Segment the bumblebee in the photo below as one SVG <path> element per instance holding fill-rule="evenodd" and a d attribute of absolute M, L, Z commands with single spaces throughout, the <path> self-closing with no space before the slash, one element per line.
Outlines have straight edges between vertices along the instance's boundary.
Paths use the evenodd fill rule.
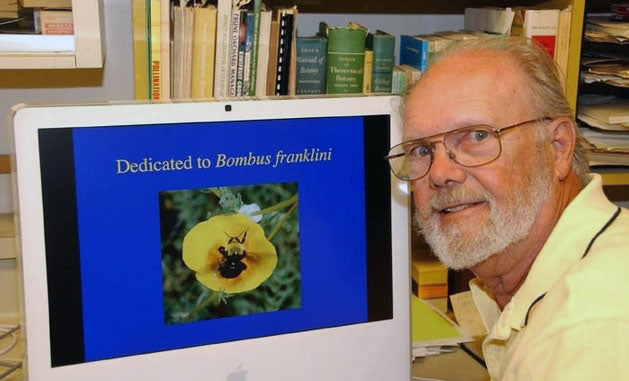
<path fill-rule="evenodd" d="M 247 232 L 246 230 L 236 236 L 232 236 L 225 232 L 228 237 L 227 247 L 221 245 L 218 249 L 222 256 L 219 265 L 219 272 L 222 277 L 231 279 L 239 276 L 247 267 L 247 265 L 241 261 L 246 257 L 246 251 L 244 245 L 246 238 Z"/>

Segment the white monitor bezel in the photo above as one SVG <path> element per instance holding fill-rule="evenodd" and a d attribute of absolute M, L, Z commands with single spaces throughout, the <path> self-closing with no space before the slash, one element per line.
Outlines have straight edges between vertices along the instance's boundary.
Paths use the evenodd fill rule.
<path fill-rule="evenodd" d="M 219 121 L 256 120 L 261 119 L 391 114 L 391 143 L 400 142 L 401 130 L 396 112 L 399 98 L 394 96 L 268 100 L 223 102 L 200 102 L 149 104 L 123 103 L 40 106 L 16 106 L 12 118 L 15 208 L 18 219 L 19 245 L 21 249 L 20 264 L 23 282 L 22 299 L 22 317 L 25 328 L 26 378 L 35 381 L 136 379 L 167 380 L 200 377 L 207 379 L 228 379 L 228 375 L 242 372 L 247 381 L 264 380 L 373 380 L 410 378 L 409 233 L 408 195 L 404 191 L 406 185 L 392 176 L 391 191 L 393 261 L 393 319 L 388 320 L 229 342 L 56 367 L 51 367 L 42 198 L 37 130 L 46 128 L 107 126 Z"/>

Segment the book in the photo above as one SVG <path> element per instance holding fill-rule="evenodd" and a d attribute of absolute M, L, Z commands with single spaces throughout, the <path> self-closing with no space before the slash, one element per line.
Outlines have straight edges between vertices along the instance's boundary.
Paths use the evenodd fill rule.
<path fill-rule="evenodd" d="M 276 20 L 272 20 L 270 24 L 269 52 L 268 65 L 267 75 L 266 90 L 266 95 L 275 95 L 275 89 L 277 74 L 278 42 L 279 44 L 279 22 Z"/>
<path fill-rule="evenodd" d="M 216 26 L 217 12 L 216 7 L 212 5 L 204 7 L 194 7 L 194 26 L 192 56 L 191 95 L 192 99 L 205 98 L 210 98 L 213 96 L 214 84 L 213 80 L 214 76 L 215 43 L 216 39 Z"/>
<path fill-rule="evenodd" d="M 380 30 L 373 34 L 368 34 L 366 41 L 366 48 L 373 50 L 373 62 L 371 80 L 371 92 L 391 92 L 392 82 L 392 73 L 395 56 L 395 38 L 394 36 Z"/>
<path fill-rule="evenodd" d="M 271 30 L 271 10 L 263 9 L 260 14 L 260 30 L 259 34 L 258 57 L 256 69 L 256 79 L 255 96 L 261 97 L 266 95 L 267 73 L 268 73 Z"/>
<path fill-rule="evenodd" d="M 237 55 L 236 80 L 236 89 L 235 96 L 243 96 L 243 88 L 245 85 L 245 73 L 246 59 L 245 55 L 247 50 L 248 38 L 250 41 L 250 36 L 247 31 L 247 24 L 250 18 L 246 9 L 240 9 L 238 34 Z"/>
<path fill-rule="evenodd" d="M 259 56 L 260 33 L 262 5 L 261 0 L 254 0 L 253 11 L 252 33 L 250 51 L 250 61 L 248 67 L 249 72 L 248 75 L 248 84 L 247 95 L 252 96 L 256 96 L 257 80 L 257 71 Z"/>
<path fill-rule="evenodd" d="M 484 7 L 479 8 L 469 7 L 464 9 L 464 29 L 468 31 L 477 31 L 495 34 L 503 36 L 510 36 L 515 16 L 515 12 L 510 8 Z"/>
<path fill-rule="evenodd" d="M 364 52 L 363 76 L 363 84 L 362 93 L 371 93 L 372 91 L 371 83 L 372 79 L 372 75 L 374 59 L 374 53 L 372 49 L 366 48 Z"/>
<path fill-rule="evenodd" d="M 416 68 L 423 72 L 427 69 L 428 47 L 428 42 L 420 37 L 419 36 L 401 35 L 400 38 L 400 58 L 399 60 L 400 64 L 405 64 Z"/>
<path fill-rule="evenodd" d="M 392 94 L 402 94 L 405 88 L 407 81 L 408 73 L 399 66 L 401 65 L 396 65 L 393 67 L 392 80 Z"/>
<path fill-rule="evenodd" d="M 162 94 L 162 99 L 171 99 L 171 75 L 170 54 L 171 36 L 170 32 L 171 26 L 171 0 L 161 0 L 160 11 L 160 31 L 161 35 L 160 39 L 161 45 L 161 78 L 162 82 L 161 86 Z"/>
<path fill-rule="evenodd" d="M 572 7 L 568 5 L 568 7 L 560 11 L 559 16 L 557 30 L 557 35 L 555 43 L 555 52 L 554 59 L 557 64 L 559 71 L 559 76 L 561 84 L 564 89 L 564 93 L 566 90 L 566 79 L 568 68 L 568 64 L 570 41 L 571 29 Z"/>
<path fill-rule="evenodd" d="M 535 41 L 541 44 L 550 56 L 554 58 L 555 43 L 558 29 L 559 13 L 559 9 L 534 9 L 520 8 L 516 10 L 512 28 L 512 35 L 522 35 Z M 519 31 L 521 27 L 521 32 Z"/>
<path fill-rule="evenodd" d="M 238 60 L 240 37 L 240 25 L 241 11 L 238 7 L 231 10 L 231 26 L 230 35 L 229 58 L 229 78 L 227 95 L 234 98 L 237 94 L 237 78 Z"/>
<path fill-rule="evenodd" d="M 242 83 L 243 83 L 241 95 L 244 96 L 248 96 L 249 94 L 250 83 L 251 73 L 251 68 L 253 52 L 254 25 L 255 16 L 253 11 L 249 10 L 246 14 L 246 31 L 245 46 L 244 59 L 243 74 Z"/>
<path fill-rule="evenodd" d="M 40 26 L 41 34 L 66 35 L 72 35 L 74 32 L 72 10 L 66 9 L 43 9 L 39 11 Z"/>
<path fill-rule="evenodd" d="M 289 95 L 289 79 L 291 67 L 291 60 L 293 53 L 292 45 L 294 33 L 294 16 L 292 8 L 278 10 L 278 17 L 279 32 L 278 39 L 278 50 L 276 74 L 275 89 L 274 95 Z"/>
<path fill-rule="evenodd" d="M 161 12 L 160 7 L 161 5 L 160 0 L 150 0 L 150 52 L 151 65 L 150 69 L 151 77 L 151 82 L 150 99 L 155 100 L 162 100 L 162 77 L 161 62 L 162 58 L 161 53 Z"/>
<path fill-rule="evenodd" d="M 215 57 L 214 92 L 214 97 L 226 97 L 228 94 L 230 62 L 230 44 L 232 11 L 231 13 L 232 0 L 217 0 L 217 21 L 216 34 Z"/>
<path fill-rule="evenodd" d="M 296 5 L 291 7 L 289 11 L 292 15 L 293 22 L 293 26 L 291 30 L 291 44 L 290 55 L 289 70 L 288 77 L 289 75 L 288 86 L 288 95 L 296 95 L 296 65 L 297 61 L 296 46 L 298 14 L 298 10 Z"/>
<path fill-rule="evenodd" d="M 324 37 L 318 36 L 310 37 L 297 37 L 297 74 L 296 95 L 315 94 L 325 94 L 325 82 L 326 60 L 327 41 Z"/>
<path fill-rule="evenodd" d="M 145 100 L 149 99 L 150 84 L 149 77 L 150 68 L 149 63 L 149 47 L 148 43 L 149 39 L 149 27 L 147 13 L 147 0 L 132 0 L 132 10 L 133 46 L 134 68 L 134 96 L 136 100 Z"/>
<path fill-rule="evenodd" d="M 349 93 L 358 93 L 362 92 L 362 88 L 364 61 L 365 41 L 367 32 L 365 28 L 359 27 L 334 27 L 330 26 L 327 28 L 328 44 L 326 70 L 326 93 L 330 94 Z"/>
<path fill-rule="evenodd" d="M 191 98 L 192 76 L 192 60 L 194 37 L 194 7 L 186 6 L 184 9 L 184 33 L 182 49 L 183 61 L 182 74 L 182 98 L 187 99 Z"/>

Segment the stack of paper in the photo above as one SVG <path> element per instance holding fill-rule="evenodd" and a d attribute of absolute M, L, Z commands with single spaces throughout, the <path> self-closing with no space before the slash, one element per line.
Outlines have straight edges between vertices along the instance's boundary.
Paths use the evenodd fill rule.
<path fill-rule="evenodd" d="M 412 341 L 413 357 L 422 357 L 451 351 L 458 349 L 458 344 L 472 341 L 472 338 L 461 328 L 444 314 L 424 301 L 411 295 L 412 335 Z"/>
<path fill-rule="evenodd" d="M 629 99 L 618 98 L 611 96 L 591 96 L 589 97 L 581 97 L 578 112 L 578 120 L 585 124 L 580 130 L 587 143 L 587 153 L 590 160 L 590 165 L 618 165 L 629 166 Z"/>

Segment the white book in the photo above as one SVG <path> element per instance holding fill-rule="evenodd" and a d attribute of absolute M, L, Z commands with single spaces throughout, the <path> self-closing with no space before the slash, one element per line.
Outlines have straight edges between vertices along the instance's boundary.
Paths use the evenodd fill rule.
<path fill-rule="evenodd" d="M 231 35 L 230 31 L 232 14 L 231 9 L 231 0 L 217 0 L 217 19 L 216 42 L 215 65 L 214 92 L 214 97 L 226 97 L 228 94 L 230 58 L 230 41 Z"/>
<path fill-rule="evenodd" d="M 262 10 L 260 17 L 260 27 L 258 51 L 258 58 L 256 84 L 256 97 L 262 97 L 266 95 L 266 87 L 269 55 L 270 41 L 271 19 L 271 10 Z"/>

